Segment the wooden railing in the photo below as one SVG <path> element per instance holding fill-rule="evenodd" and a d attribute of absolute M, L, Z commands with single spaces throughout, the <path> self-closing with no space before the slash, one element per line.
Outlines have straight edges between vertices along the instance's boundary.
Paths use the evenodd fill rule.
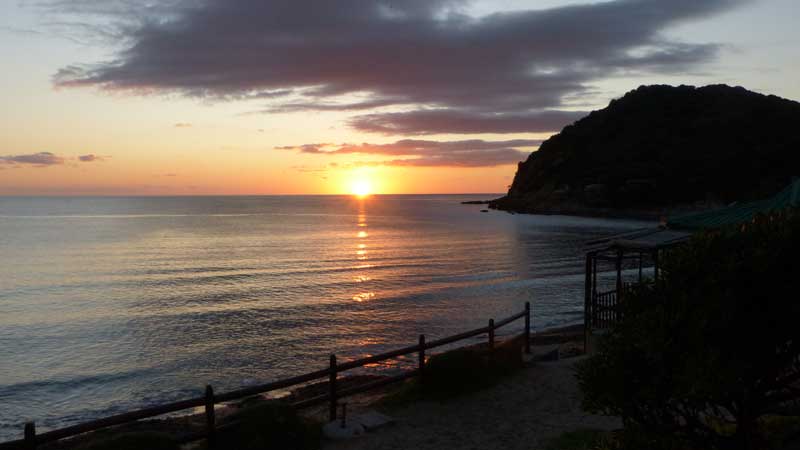
<path fill-rule="evenodd" d="M 121 425 L 140 420 L 177 412 L 192 408 L 204 407 L 206 423 L 204 432 L 184 436 L 181 441 L 188 442 L 205 438 L 212 444 L 217 430 L 214 405 L 282 389 L 328 377 L 328 393 L 294 403 L 293 406 L 299 409 L 328 402 L 330 420 L 336 420 L 339 399 L 411 378 L 424 375 L 427 350 L 484 334 L 488 334 L 488 344 L 491 353 L 495 344 L 495 330 L 523 318 L 525 319 L 524 336 L 525 353 L 530 353 L 531 304 L 526 301 L 524 310 L 500 321 L 489 320 L 488 326 L 432 341 L 426 342 L 424 335 L 420 335 L 417 344 L 380 354 L 338 364 L 336 355 L 330 355 L 328 368 L 260 385 L 240 389 L 216 395 L 211 385 L 206 386 L 205 396 L 150 407 L 37 434 L 34 421 L 24 424 L 24 439 L 0 443 L 0 450 L 19 449 L 32 450 L 43 444 L 109 427 Z M 345 371 L 415 353 L 418 355 L 417 368 L 391 377 L 386 377 L 361 385 L 338 390 L 337 383 L 338 375 Z"/>
<path fill-rule="evenodd" d="M 606 329 L 611 327 L 618 321 L 620 313 L 618 306 L 618 292 L 615 290 L 595 294 L 593 300 L 591 307 L 591 329 Z"/>

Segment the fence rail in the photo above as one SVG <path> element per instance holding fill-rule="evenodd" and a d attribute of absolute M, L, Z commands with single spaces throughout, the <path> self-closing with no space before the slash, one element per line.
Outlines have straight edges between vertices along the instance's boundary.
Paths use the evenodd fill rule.
<path fill-rule="evenodd" d="M 530 353 L 531 304 L 527 301 L 523 311 L 496 322 L 491 318 L 487 326 L 451 336 L 427 342 L 424 335 L 420 335 L 418 344 L 338 364 L 335 355 L 330 355 L 328 368 L 260 385 L 240 389 L 220 394 L 215 394 L 212 386 L 206 386 L 205 396 L 150 407 L 95 420 L 38 434 L 34 422 L 24 424 L 23 439 L 0 443 L 0 450 L 22 449 L 32 450 L 43 444 L 109 427 L 121 425 L 180 411 L 192 408 L 204 407 L 206 426 L 205 432 L 193 434 L 184 440 L 188 441 L 206 438 L 212 445 L 217 431 L 220 427 L 216 423 L 214 405 L 294 386 L 327 377 L 329 382 L 329 393 L 301 401 L 292 404 L 297 408 L 304 408 L 328 402 L 330 420 L 336 420 L 339 399 L 425 374 L 425 354 L 427 350 L 484 334 L 488 334 L 488 342 L 490 350 L 494 348 L 495 330 L 522 318 L 525 318 L 524 335 L 525 352 Z M 338 390 L 337 383 L 338 375 L 345 371 L 410 354 L 418 354 L 418 367 L 395 376 L 383 378 L 360 385 Z"/>
<path fill-rule="evenodd" d="M 594 296 L 592 307 L 592 328 L 605 329 L 611 327 L 617 322 L 619 314 L 618 301 L 618 292 L 614 290 L 607 292 L 599 293 Z"/>

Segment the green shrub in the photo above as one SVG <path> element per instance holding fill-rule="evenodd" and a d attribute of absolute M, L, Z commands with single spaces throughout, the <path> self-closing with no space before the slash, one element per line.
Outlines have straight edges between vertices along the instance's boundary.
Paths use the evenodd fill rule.
<path fill-rule="evenodd" d="M 715 448 L 754 449 L 770 447 L 770 440 L 761 424 L 763 417 L 787 407 L 787 402 L 800 398 L 800 302 L 794 289 L 800 272 L 800 216 L 793 211 L 758 218 L 745 226 L 697 236 L 688 244 L 669 251 L 663 261 L 663 274 L 658 283 L 637 287 L 626 293 L 623 303 L 625 319 L 602 340 L 598 353 L 579 366 L 578 377 L 584 396 L 584 408 L 590 411 L 621 416 L 625 424 L 627 439 L 652 448 Z"/>

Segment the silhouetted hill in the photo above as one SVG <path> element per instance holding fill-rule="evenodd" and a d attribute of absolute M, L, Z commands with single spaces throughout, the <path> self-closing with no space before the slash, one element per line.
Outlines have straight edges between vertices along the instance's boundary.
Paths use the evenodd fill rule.
<path fill-rule="evenodd" d="M 648 213 L 656 215 L 672 208 L 689 205 L 708 206 L 769 196 L 783 188 L 800 169 L 800 103 L 773 96 L 766 96 L 738 87 L 714 85 L 698 88 L 687 86 L 643 86 L 610 103 L 608 107 L 590 114 L 550 138 L 519 167 L 508 195 L 492 203 L 492 207 L 523 212 L 540 212 L 582 214 Z"/>

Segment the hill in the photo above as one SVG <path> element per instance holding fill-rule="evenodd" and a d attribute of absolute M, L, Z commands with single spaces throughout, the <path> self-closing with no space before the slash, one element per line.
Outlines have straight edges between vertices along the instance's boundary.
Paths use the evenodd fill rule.
<path fill-rule="evenodd" d="M 494 208 L 523 212 L 579 214 L 644 215 L 656 216 L 671 210 L 710 207 L 772 195 L 791 181 L 800 171 L 800 103 L 724 85 L 700 87 L 641 86 L 612 102 L 605 108 L 591 113 L 547 140 L 520 165 L 507 195 L 492 202 Z"/>

